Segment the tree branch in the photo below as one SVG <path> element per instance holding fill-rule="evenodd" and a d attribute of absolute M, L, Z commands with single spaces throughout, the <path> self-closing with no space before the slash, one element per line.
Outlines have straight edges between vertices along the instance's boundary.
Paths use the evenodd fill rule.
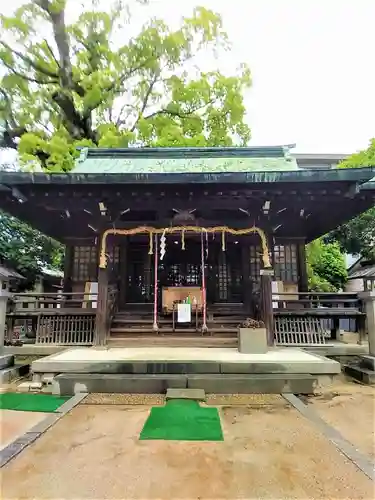
<path fill-rule="evenodd" d="M 44 39 L 44 43 L 45 42 L 48 49 L 58 68 L 60 67 L 59 64 L 59 63 L 56 57 L 52 48 L 48 42 L 47 39 Z"/>
<path fill-rule="evenodd" d="M 14 69 L 13 67 L 2 60 L 2 64 L 9 69 L 9 71 L 15 75 L 23 79 L 32 83 L 36 83 L 40 85 L 43 85 L 54 84 L 58 83 L 58 80 L 51 80 L 45 81 L 30 77 L 25 74 L 23 74 Z"/>
<path fill-rule="evenodd" d="M 0 87 L 0 93 L 2 94 L 5 101 L 6 102 L 7 110 L 11 122 L 10 124 L 12 128 L 16 128 L 18 126 L 13 113 L 11 100 L 9 96 L 4 89 Z"/>
<path fill-rule="evenodd" d="M 217 99 L 215 98 L 209 101 L 209 102 L 202 105 L 196 108 L 191 110 L 187 113 L 183 113 L 176 111 L 165 109 L 159 110 L 143 118 L 148 119 L 149 119 L 155 116 L 163 114 L 174 116 L 181 118 L 188 118 L 194 113 L 201 110 L 207 106 L 211 104 L 214 104 Z"/>
<path fill-rule="evenodd" d="M 58 74 L 50 71 L 36 63 L 31 59 L 20 52 L 10 47 L 7 43 L 2 40 L 0 40 L 0 44 L 2 44 L 6 49 L 10 51 L 25 62 L 26 63 L 30 65 L 34 70 L 52 78 L 58 78 Z"/>
<path fill-rule="evenodd" d="M 150 83 L 149 88 L 148 88 L 144 98 L 143 101 L 140 111 L 136 120 L 130 130 L 133 133 L 135 129 L 147 106 L 150 97 L 153 89 L 157 81 L 160 74 L 161 73 L 156 73 Z"/>
<path fill-rule="evenodd" d="M 72 67 L 70 57 L 70 46 L 65 24 L 65 9 L 63 8 L 59 10 L 52 10 L 48 0 L 36 0 L 36 3 L 47 13 L 51 20 L 55 41 L 58 49 L 60 61 L 59 65 L 61 82 L 63 86 L 69 89 L 73 89 L 74 87 Z"/>

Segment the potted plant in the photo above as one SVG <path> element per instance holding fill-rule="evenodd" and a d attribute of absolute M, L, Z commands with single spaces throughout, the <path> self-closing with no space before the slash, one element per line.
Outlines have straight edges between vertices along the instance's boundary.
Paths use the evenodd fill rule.
<path fill-rule="evenodd" d="M 251 353 L 258 354 L 265 353 L 269 350 L 268 345 L 267 336 L 267 332 L 264 323 L 251 318 L 248 318 L 239 325 L 238 330 L 239 352 L 244 353 Z"/>

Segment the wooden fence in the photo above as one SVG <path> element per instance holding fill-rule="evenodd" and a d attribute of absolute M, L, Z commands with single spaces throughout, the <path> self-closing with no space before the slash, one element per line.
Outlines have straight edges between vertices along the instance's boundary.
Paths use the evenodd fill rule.
<path fill-rule="evenodd" d="M 13 343 L 21 335 L 23 341 L 29 343 L 57 345 L 92 345 L 94 341 L 97 298 L 97 294 L 73 293 L 20 293 L 13 295 L 8 304 L 6 342 Z"/>
<path fill-rule="evenodd" d="M 340 321 L 344 319 L 356 320 L 359 339 L 363 340 L 365 329 L 365 314 L 362 309 L 362 304 L 358 297 L 357 293 L 344 292 L 340 293 L 321 293 L 317 292 L 287 293 L 273 293 L 272 297 L 275 320 L 275 333 L 276 343 L 280 345 L 318 345 L 325 344 L 327 340 L 337 340 L 340 327 Z"/>

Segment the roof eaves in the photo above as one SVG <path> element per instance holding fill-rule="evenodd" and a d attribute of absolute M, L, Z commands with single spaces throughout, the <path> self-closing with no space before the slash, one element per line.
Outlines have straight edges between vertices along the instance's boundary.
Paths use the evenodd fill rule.
<path fill-rule="evenodd" d="M 283 171 L 231 172 L 205 173 L 201 172 L 197 173 L 94 173 L 49 173 L 9 172 L 0 172 L 0 184 L 8 187 L 26 184 L 58 185 L 71 184 L 107 184 L 113 182 L 126 184 L 131 183 L 190 183 L 194 182 L 203 183 L 264 183 L 287 182 L 350 182 L 362 184 L 375 184 L 367 182 L 374 177 L 375 167 L 366 167 L 364 168 L 330 169 L 316 169 Z"/>
<path fill-rule="evenodd" d="M 262 146 L 254 147 L 220 147 L 202 148 L 198 147 L 184 148 L 88 148 L 82 149 L 78 162 L 81 162 L 88 158 L 146 158 L 150 159 L 154 158 L 163 159 L 203 158 L 241 157 L 252 158 L 284 158 L 288 160 L 290 145 L 286 146 L 272 146 L 266 147 Z"/>

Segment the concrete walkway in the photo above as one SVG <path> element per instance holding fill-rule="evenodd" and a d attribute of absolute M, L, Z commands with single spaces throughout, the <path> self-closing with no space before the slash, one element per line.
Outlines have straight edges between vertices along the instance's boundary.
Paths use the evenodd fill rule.
<path fill-rule="evenodd" d="M 75 408 L 17 457 L 3 468 L 2 499 L 26 498 L 36 498 L 73 500 L 80 499 L 140 499 L 255 499 L 367 499 L 374 498 L 374 483 L 343 455 L 306 419 L 280 397 L 273 395 L 272 402 L 251 405 L 219 406 L 225 439 L 219 443 L 191 442 L 139 441 L 138 437 L 149 411 L 149 406 L 105 405 L 81 405 Z"/>

